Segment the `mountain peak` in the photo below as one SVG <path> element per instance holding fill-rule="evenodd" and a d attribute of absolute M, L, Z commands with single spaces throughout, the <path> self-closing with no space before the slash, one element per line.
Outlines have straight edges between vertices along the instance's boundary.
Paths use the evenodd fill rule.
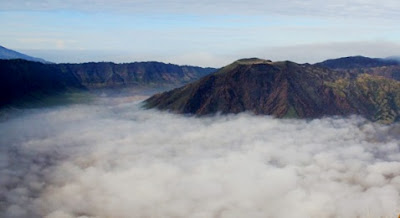
<path fill-rule="evenodd" d="M 242 59 L 221 69 L 215 73 L 207 76 L 195 82 L 174 90 L 153 96 L 145 101 L 145 106 L 149 108 L 156 108 L 173 112 L 200 115 L 236 113 L 247 111 L 257 114 L 271 115 L 279 117 L 314 118 L 325 116 L 358 114 L 370 119 L 389 123 L 400 119 L 400 111 L 396 108 L 400 108 L 400 82 L 371 75 L 352 78 L 343 73 L 312 65 L 303 65 L 288 61 L 272 62 L 260 59 Z"/>

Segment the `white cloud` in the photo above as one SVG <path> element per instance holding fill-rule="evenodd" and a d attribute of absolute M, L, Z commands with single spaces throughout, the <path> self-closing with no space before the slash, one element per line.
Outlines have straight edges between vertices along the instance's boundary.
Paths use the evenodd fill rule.
<path fill-rule="evenodd" d="M 6 1 L 0 2 L 0 9 L 5 10 L 76 10 L 80 11 L 113 12 L 146 13 L 162 13 L 203 14 L 231 14 L 254 15 L 263 15 L 268 14 L 298 16 L 298 15 L 309 16 L 329 16 L 336 17 L 345 16 L 351 18 L 358 17 L 362 17 L 366 18 L 370 17 L 391 19 L 396 20 L 399 16 L 400 3 L 396 0 L 375 1 L 371 0 L 359 0 L 355 1 L 339 0 L 289 0 L 275 1 L 269 0 L 265 1 L 257 0 L 246 1 L 238 0 L 233 1 L 185 0 L 173 0 L 165 1 L 157 0 L 153 1 L 137 0 L 133 1 L 127 0 L 118 0 L 114 1 L 100 0 L 64 0 L 42 1 L 17 0 L 13 1 Z"/>
<path fill-rule="evenodd" d="M 55 48 L 58 50 L 62 50 L 69 46 L 70 46 L 76 43 L 76 41 L 74 40 L 67 40 L 51 38 L 28 38 L 24 37 L 26 38 L 20 38 L 16 39 L 17 42 L 21 44 L 34 44 L 39 47 L 42 46 L 48 46 L 54 48 Z"/>
<path fill-rule="evenodd" d="M 9 114 L 9 118 L 0 122 L 0 183 L 0 217 L 234 217 L 364 217 L 397 216 L 400 203 L 400 178 L 399 125 L 381 126 L 356 117 L 346 118 L 327 118 L 310 121 L 298 120 L 280 120 L 268 117 L 245 114 L 207 118 L 196 118 L 140 109 L 136 98 L 126 97 L 98 97 L 94 103 L 23 111 L 18 114 Z"/>

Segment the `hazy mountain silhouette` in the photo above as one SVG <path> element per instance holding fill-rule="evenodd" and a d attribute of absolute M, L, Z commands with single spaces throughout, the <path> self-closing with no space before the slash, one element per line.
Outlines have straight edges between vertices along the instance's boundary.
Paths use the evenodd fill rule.
<path fill-rule="evenodd" d="M 46 63 L 52 63 L 43 59 L 29 56 L 25 54 L 9 49 L 2 46 L 0 46 L 0 59 L 6 59 L 4 60 L 15 59 L 20 59 L 37 62 Z"/>

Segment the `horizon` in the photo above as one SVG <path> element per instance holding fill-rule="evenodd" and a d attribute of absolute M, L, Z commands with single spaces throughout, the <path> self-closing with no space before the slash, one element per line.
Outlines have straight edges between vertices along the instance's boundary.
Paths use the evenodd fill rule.
<path fill-rule="evenodd" d="M 152 62 L 159 63 L 176 65 L 181 66 L 197 67 L 208 68 L 213 68 L 218 69 L 238 61 L 246 59 L 259 59 L 274 62 L 293 61 L 288 59 L 284 60 L 273 60 L 266 58 L 262 58 L 254 56 L 255 57 L 241 57 L 225 65 L 216 67 L 209 66 L 205 66 L 186 64 L 185 63 L 181 64 L 169 62 L 165 62 L 156 60 L 148 60 L 138 61 L 136 60 L 123 62 L 103 60 L 95 61 L 87 60 L 89 61 L 77 62 L 49 62 L 45 59 L 41 57 L 33 56 L 29 54 L 20 52 L 0 45 L 0 47 L 2 47 L 9 50 L 33 57 L 34 58 L 41 59 L 45 61 L 49 64 L 75 64 L 98 63 L 105 63 L 120 64 L 143 63 L 148 63 Z M 311 63 L 309 62 L 299 62 L 301 63 L 296 62 L 294 63 L 301 64 L 317 64 L 326 61 L 345 58 L 363 57 L 364 58 L 379 59 L 396 60 L 400 59 L 400 56 L 377 57 L 371 57 L 360 55 L 351 55 L 353 56 L 348 56 L 334 57 Z M 0 59 L 1 60 L 8 60 L 6 59 Z M 18 59 L 20 58 L 15 58 Z"/>
<path fill-rule="evenodd" d="M 230 2 L 226 1 L 213 2 L 209 1 L 163 1 L 155 0 L 150 2 L 121 0 L 110 2 L 104 0 L 82 1 L 57 1 L 36 3 L 22 0 L 8 2 L 0 2 L 0 23 L 3 28 L 3 33 L 0 37 L 0 42 L 4 47 L 56 63 L 74 63 L 107 61 L 117 63 L 141 61 L 155 61 L 185 65 L 208 67 L 221 67 L 243 57 L 256 57 L 275 60 L 289 60 L 301 63 L 314 63 L 333 58 L 359 55 L 376 58 L 381 57 L 398 56 L 400 48 L 400 32 L 397 28 L 397 22 L 400 17 L 400 3 L 393 0 L 385 1 L 385 4 L 364 0 L 349 3 L 342 0 L 332 0 L 326 1 L 314 0 L 306 2 L 296 1 L 286 1 L 278 2 L 254 0 L 245 2 L 239 1 Z"/>

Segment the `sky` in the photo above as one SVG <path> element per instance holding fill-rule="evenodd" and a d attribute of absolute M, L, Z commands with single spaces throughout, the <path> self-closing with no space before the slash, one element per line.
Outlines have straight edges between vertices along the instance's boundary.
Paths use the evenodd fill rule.
<path fill-rule="evenodd" d="M 373 0 L 283 0 L 279 1 L 265 0 L 222 0 L 218 1 L 200 0 L 116 0 L 112 1 L 102 0 L 54 0 L 50 1 L 0 0 L 0 22 L 1 28 L 0 45 L 57 63 L 63 62 L 111 61 L 118 62 L 149 61 L 153 60 L 181 64 L 220 67 L 240 58 L 256 57 L 274 60 L 290 60 L 302 63 L 306 62 L 313 63 L 327 59 L 345 56 L 360 55 L 375 57 L 383 57 L 400 55 L 400 30 L 398 23 L 400 19 L 400 2 L 396 0 L 377 1 Z"/>

